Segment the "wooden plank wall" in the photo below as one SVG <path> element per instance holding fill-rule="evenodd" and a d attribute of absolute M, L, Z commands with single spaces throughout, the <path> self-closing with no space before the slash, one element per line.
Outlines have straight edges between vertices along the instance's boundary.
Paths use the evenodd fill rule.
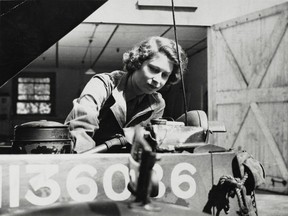
<path fill-rule="evenodd" d="M 224 121 L 227 129 L 227 133 L 216 136 L 215 140 L 217 144 L 228 148 L 245 149 L 250 153 L 264 165 L 267 174 L 266 183 L 264 189 L 288 194 L 288 172 L 287 168 L 288 164 L 288 51 L 288 33 L 287 29 L 288 23 L 288 3 L 286 3 L 242 17 L 212 26 L 208 32 L 208 86 L 209 116 L 210 120 Z"/>

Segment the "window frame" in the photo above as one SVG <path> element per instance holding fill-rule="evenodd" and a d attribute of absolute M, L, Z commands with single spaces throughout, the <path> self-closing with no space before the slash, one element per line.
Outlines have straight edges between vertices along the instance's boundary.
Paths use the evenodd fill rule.
<path fill-rule="evenodd" d="M 54 72 L 32 72 L 26 71 L 20 73 L 16 76 L 13 79 L 13 112 L 15 116 L 27 116 L 27 117 L 31 116 L 35 117 L 39 116 L 43 117 L 48 116 L 55 116 L 56 98 L 56 73 Z M 44 102 L 50 102 L 51 104 L 51 113 L 49 114 L 42 114 L 38 113 L 32 114 L 31 113 L 27 114 L 18 114 L 17 111 L 17 102 L 23 101 L 18 99 L 18 78 L 21 78 L 19 77 L 28 78 L 50 78 L 50 100 Z M 42 102 L 42 100 L 36 101 L 38 100 L 28 100 L 24 102 Z"/>

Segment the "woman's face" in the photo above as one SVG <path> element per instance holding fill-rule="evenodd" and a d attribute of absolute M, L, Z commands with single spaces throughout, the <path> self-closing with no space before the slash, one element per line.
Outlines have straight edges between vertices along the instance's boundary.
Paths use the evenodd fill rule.
<path fill-rule="evenodd" d="M 151 94 L 161 89 L 166 83 L 173 69 L 173 64 L 167 57 L 167 56 L 162 53 L 156 53 L 152 59 L 145 61 L 140 69 L 135 71 L 132 75 L 132 83 L 139 93 Z"/>

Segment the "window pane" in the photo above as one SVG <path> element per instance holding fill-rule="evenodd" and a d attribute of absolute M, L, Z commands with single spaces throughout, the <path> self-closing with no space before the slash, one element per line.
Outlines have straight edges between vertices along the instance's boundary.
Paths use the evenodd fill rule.
<path fill-rule="evenodd" d="M 35 94 L 48 94 L 49 96 L 50 92 L 50 85 L 48 84 L 35 84 L 34 88 L 35 90 Z"/>
<path fill-rule="evenodd" d="M 25 103 L 19 102 L 17 104 L 17 114 L 28 114 L 28 111 L 25 106 Z"/>
<path fill-rule="evenodd" d="M 19 83 L 18 86 L 18 94 L 33 94 L 34 92 L 34 87 L 33 89 L 34 84 L 29 84 Z"/>
<path fill-rule="evenodd" d="M 21 77 L 19 78 L 18 79 L 19 84 L 20 82 L 25 83 L 29 83 L 30 82 L 31 83 L 32 82 L 33 84 L 34 80 L 33 78 Z"/>
<path fill-rule="evenodd" d="M 50 83 L 50 78 L 35 78 L 34 82 L 35 80 L 35 83 Z"/>
<path fill-rule="evenodd" d="M 18 100 L 27 100 L 28 99 L 28 95 L 18 95 Z"/>
<path fill-rule="evenodd" d="M 44 103 L 40 103 L 39 110 L 40 114 L 47 114 L 51 113 L 51 103 L 46 103 L 42 102 Z"/>
<path fill-rule="evenodd" d="M 50 95 L 34 95 L 34 98 L 32 99 L 38 100 L 42 100 L 49 101 L 50 99 Z"/>

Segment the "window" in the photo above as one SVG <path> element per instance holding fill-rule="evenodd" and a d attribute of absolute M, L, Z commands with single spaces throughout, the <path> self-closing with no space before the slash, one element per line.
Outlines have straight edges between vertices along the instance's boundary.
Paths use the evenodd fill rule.
<path fill-rule="evenodd" d="M 44 73 L 39 72 L 37 73 L 25 72 L 22 73 L 14 79 L 15 86 L 14 90 L 15 112 L 16 115 L 49 115 L 53 114 L 54 110 L 55 102 L 54 103 L 55 95 L 55 73 Z"/>

